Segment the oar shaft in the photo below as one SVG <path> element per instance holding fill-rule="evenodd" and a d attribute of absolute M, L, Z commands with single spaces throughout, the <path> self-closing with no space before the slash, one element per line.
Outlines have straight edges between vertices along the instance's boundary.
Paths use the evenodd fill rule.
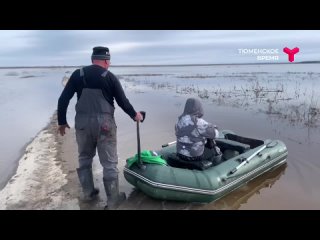
<path fill-rule="evenodd" d="M 233 174 L 234 173 L 243 166 L 248 163 L 249 163 L 250 160 L 263 150 L 268 146 L 264 145 L 245 160 L 235 168 L 231 170 L 229 174 Z"/>
<path fill-rule="evenodd" d="M 137 135 L 138 151 L 138 164 L 141 165 L 142 165 L 141 157 L 141 153 L 140 140 L 140 136 L 139 125 L 139 121 L 137 121 Z"/>
<path fill-rule="evenodd" d="M 162 145 L 162 149 L 163 148 L 176 143 L 176 141 L 172 141 L 174 142 L 167 143 Z"/>

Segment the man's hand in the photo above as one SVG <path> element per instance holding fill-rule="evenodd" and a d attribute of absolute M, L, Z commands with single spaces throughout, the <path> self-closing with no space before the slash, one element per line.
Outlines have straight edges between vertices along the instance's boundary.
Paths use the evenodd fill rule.
<path fill-rule="evenodd" d="M 67 124 L 63 124 L 65 125 L 59 125 L 58 130 L 61 136 L 64 136 L 65 132 L 66 134 L 65 129 L 68 128 L 70 129 L 70 126 Z"/>
<path fill-rule="evenodd" d="M 139 122 L 143 120 L 143 115 L 139 112 L 137 112 L 135 118 L 134 119 L 135 121 L 139 121 Z"/>

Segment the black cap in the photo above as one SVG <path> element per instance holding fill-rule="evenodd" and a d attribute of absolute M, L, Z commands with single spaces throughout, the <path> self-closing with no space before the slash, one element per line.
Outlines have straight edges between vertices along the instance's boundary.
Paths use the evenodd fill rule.
<path fill-rule="evenodd" d="M 106 47 L 105 47 L 98 46 L 93 48 L 93 52 L 91 57 L 92 61 L 93 59 L 100 60 L 110 60 L 110 56 L 109 49 Z"/>

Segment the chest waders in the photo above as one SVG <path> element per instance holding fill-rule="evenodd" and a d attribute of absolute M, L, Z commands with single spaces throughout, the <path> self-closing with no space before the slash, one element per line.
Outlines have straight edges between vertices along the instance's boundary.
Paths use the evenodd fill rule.
<path fill-rule="evenodd" d="M 92 89 L 87 87 L 87 81 L 85 77 L 85 73 L 82 67 L 80 71 L 84 86 L 80 97 L 76 105 L 75 127 L 76 131 L 76 140 L 78 145 L 79 161 L 79 167 L 77 170 L 78 175 L 84 194 L 84 200 L 92 200 L 100 191 L 94 187 L 92 168 L 92 162 L 97 150 L 100 162 L 103 168 L 103 181 L 108 201 L 108 209 L 114 209 L 126 198 L 124 193 L 119 193 L 119 185 L 117 163 L 118 165 L 117 146 L 117 128 L 114 117 L 114 108 L 105 98 L 101 89 Z M 101 76 L 101 81 L 106 81 L 107 70 Z"/>

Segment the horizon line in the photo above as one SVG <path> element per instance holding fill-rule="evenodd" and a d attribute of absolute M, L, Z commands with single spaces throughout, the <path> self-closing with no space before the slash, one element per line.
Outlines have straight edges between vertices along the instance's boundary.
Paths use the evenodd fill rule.
<path fill-rule="evenodd" d="M 205 66 L 224 65 L 259 65 L 280 64 L 300 64 L 298 63 L 306 64 L 311 63 L 309 64 L 316 63 L 320 63 L 320 61 L 301 61 L 299 62 L 268 62 L 248 63 L 214 63 L 194 64 L 147 64 L 127 65 L 112 65 L 109 67 L 162 67 L 189 66 Z M 7 69 L 28 68 L 71 68 L 87 66 L 88 65 L 50 65 L 52 66 L 47 65 L 45 66 L 0 66 L 0 69 Z"/>

